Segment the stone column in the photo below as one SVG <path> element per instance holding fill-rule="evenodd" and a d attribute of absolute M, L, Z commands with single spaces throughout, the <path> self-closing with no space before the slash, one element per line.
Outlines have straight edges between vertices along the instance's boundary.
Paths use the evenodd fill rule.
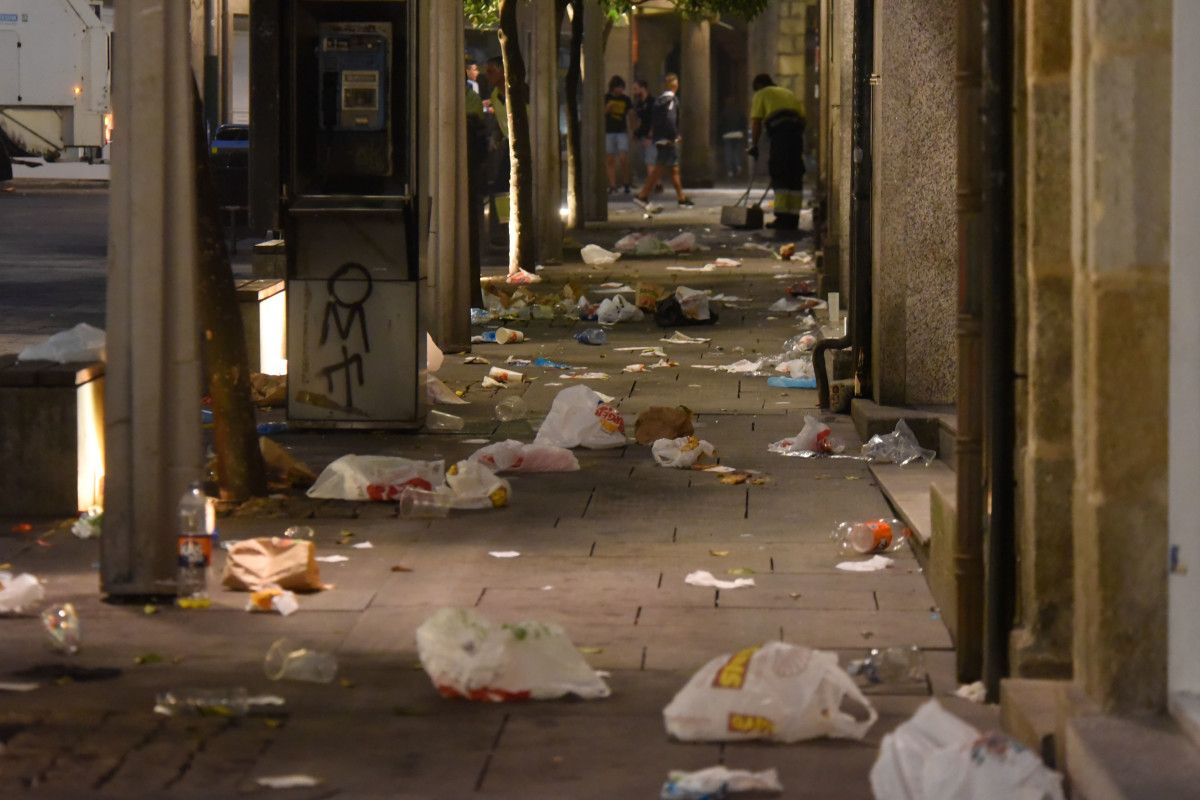
<path fill-rule="evenodd" d="M 426 91 L 418 116 L 424 115 L 421 126 L 425 169 L 421 185 L 430 205 L 428 236 L 424 250 L 425 300 L 424 304 L 426 328 L 442 349 L 450 353 L 470 350 L 470 288 L 465 101 L 463 69 L 463 11 L 460 3 L 421 4 L 425 75 L 419 83 Z"/>
<path fill-rule="evenodd" d="M 605 70 L 604 15 L 598 2 L 584 2 L 583 6 L 584 16 L 584 31 L 580 111 L 583 189 L 582 194 L 583 217 L 586 222 L 606 221 L 608 217 L 607 182 L 605 167 L 603 101 L 606 85 Z"/>
<path fill-rule="evenodd" d="M 1074 297 L 1073 393 L 1075 472 L 1074 503 L 1074 677 L 1089 696 L 1107 710 L 1127 712 L 1164 708 L 1167 676 L 1167 560 L 1169 260 L 1172 0 L 1076 0 L 1073 21 L 1072 186 Z"/>
<path fill-rule="evenodd" d="M 680 159 L 682 178 L 686 186 L 709 187 L 713 185 L 715 148 L 712 109 L 712 90 L 710 24 L 707 20 L 697 21 L 684 21 L 681 28 L 680 129 L 682 140 Z M 664 190 L 669 192 L 668 181 L 664 181 Z"/>
<path fill-rule="evenodd" d="M 1017 251 L 1018 264 L 1025 270 L 1027 324 L 1017 326 L 1018 337 L 1025 345 L 1024 381 L 1017 384 L 1018 408 L 1024 410 L 1019 441 L 1018 481 L 1019 623 L 1013 634 L 1010 663 L 1019 677 L 1068 677 L 1071 672 L 1071 636 L 1073 599 L 1071 545 L 1071 509 L 1062 499 L 1068 495 L 1074 479 L 1071 393 L 1065 390 L 1064 379 L 1072 373 L 1071 170 L 1071 0 L 1025 0 L 1025 116 L 1017 120 L 1025 135 L 1016 138 L 1023 151 L 1015 161 L 1024 164 L 1024 219 L 1015 221 L 1025 231 L 1023 251 Z"/>
<path fill-rule="evenodd" d="M 841 290 L 843 308 L 849 308 L 850 272 L 850 209 L 852 149 L 853 26 L 854 22 L 853 4 L 845 2 L 828 2 L 827 15 L 823 29 L 822 53 L 826 84 L 821 131 L 826 162 L 828 217 L 824 254 L 826 266 L 824 290 Z"/>
<path fill-rule="evenodd" d="M 182 3 L 137 4 L 122 1 L 116 5 L 113 77 L 113 108 L 121 133 L 114 141 L 110 197 L 107 359 L 105 410 L 106 452 L 105 521 L 101 547 L 101 590 L 110 595 L 146 595 L 175 592 L 177 503 L 189 482 L 203 478 L 199 415 L 201 388 L 196 295 L 198 253 L 193 154 L 193 75 L 189 58 L 178 58 L 189 49 L 189 7 Z"/>
<path fill-rule="evenodd" d="M 532 139 L 534 201 L 535 257 L 538 263 L 560 263 L 562 256 L 563 225 L 560 210 L 563 204 L 561 180 L 562 144 L 559 129 L 558 74 L 558 20 L 555 0 L 532 0 L 525 8 L 529 13 L 525 18 L 528 35 L 522 37 L 522 45 L 526 47 L 526 58 L 530 91 L 530 123 Z"/>
<path fill-rule="evenodd" d="M 876 70 L 881 80 L 875 88 L 873 158 L 873 383 L 876 403 L 892 405 L 953 403 L 956 396 L 956 319 L 957 278 L 955 45 L 956 7 L 954 0 L 891 0 L 876 6 Z"/>

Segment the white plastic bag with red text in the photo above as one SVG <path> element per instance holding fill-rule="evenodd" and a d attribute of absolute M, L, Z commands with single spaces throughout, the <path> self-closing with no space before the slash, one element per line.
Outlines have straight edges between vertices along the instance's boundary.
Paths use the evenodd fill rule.
<path fill-rule="evenodd" d="M 553 401 L 550 411 L 538 431 L 534 444 L 568 448 L 583 447 L 591 449 L 604 449 L 622 446 L 626 444 L 624 419 L 618 410 L 604 402 L 598 393 L 583 384 L 561 390 Z"/>
<path fill-rule="evenodd" d="M 401 491 L 407 486 L 428 490 L 443 483 L 444 461 L 420 461 L 397 457 L 345 455 L 330 464 L 323 470 L 307 493 L 309 497 L 324 499 L 391 501 L 398 500 Z"/>

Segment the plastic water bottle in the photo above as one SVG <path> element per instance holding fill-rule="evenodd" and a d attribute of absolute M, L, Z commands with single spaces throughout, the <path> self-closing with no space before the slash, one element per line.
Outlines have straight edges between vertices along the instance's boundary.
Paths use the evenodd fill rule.
<path fill-rule="evenodd" d="M 867 658 L 850 662 L 846 669 L 849 674 L 863 677 L 869 685 L 880 685 L 899 686 L 907 684 L 924 683 L 926 679 L 926 667 L 923 653 L 917 645 L 871 649 Z"/>
<path fill-rule="evenodd" d="M 603 329 L 597 328 L 585 330 L 575 334 L 575 339 L 582 344 L 598 346 L 603 345 L 607 343 L 607 333 Z"/>
<path fill-rule="evenodd" d="M 902 521 L 895 519 L 879 519 L 859 522 L 842 522 L 831 532 L 831 537 L 836 543 L 842 556 L 850 556 L 889 552 L 900 549 L 911 532 Z"/>
<path fill-rule="evenodd" d="M 178 561 L 178 574 L 177 603 L 183 607 L 203 607 L 208 605 L 208 573 L 211 562 L 212 539 L 208 532 L 207 519 L 207 498 L 198 482 L 193 482 L 179 500 Z"/>

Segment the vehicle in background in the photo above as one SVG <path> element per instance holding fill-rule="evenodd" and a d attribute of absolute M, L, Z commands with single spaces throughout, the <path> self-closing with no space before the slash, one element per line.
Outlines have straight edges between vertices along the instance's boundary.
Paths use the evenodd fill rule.
<path fill-rule="evenodd" d="M 65 155 L 88 161 L 104 160 L 113 132 L 110 86 L 113 19 L 112 0 L 5 0 L 0 5 L 0 128 L 20 154 L 43 157 L 51 162 Z"/>

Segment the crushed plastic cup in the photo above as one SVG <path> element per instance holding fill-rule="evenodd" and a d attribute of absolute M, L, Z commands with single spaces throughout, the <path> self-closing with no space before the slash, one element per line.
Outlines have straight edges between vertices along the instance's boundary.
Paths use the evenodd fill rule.
<path fill-rule="evenodd" d="M 528 416 L 528 407 L 522 398 L 518 396 L 509 396 L 499 402 L 495 407 L 495 417 L 501 422 L 511 422 L 523 420 Z"/>
<path fill-rule="evenodd" d="M 315 532 L 312 527 L 304 525 L 289 526 L 283 533 L 283 536 L 287 538 L 311 540 L 315 538 Z"/>
<path fill-rule="evenodd" d="M 398 514 L 400 518 L 409 519 L 430 519 L 447 517 L 453 504 L 453 497 L 449 493 L 426 490 L 415 487 L 405 487 L 400 494 L 398 504 Z"/>
<path fill-rule="evenodd" d="M 917 645 L 897 646 L 879 649 L 872 649 L 866 658 L 852 661 L 847 665 L 847 672 L 853 676 L 859 676 L 871 685 L 899 686 L 909 684 L 926 684 L 926 667 L 923 653 Z"/>
<path fill-rule="evenodd" d="M 429 430 L 448 431 L 459 431 L 463 430 L 465 423 L 461 417 L 436 410 L 430 410 L 427 415 L 426 422 L 426 427 Z"/>
<path fill-rule="evenodd" d="M 42 612 L 41 619 L 52 648 L 59 652 L 69 655 L 74 655 L 79 652 L 82 642 L 80 620 L 72 603 L 50 606 Z"/>
<path fill-rule="evenodd" d="M 338 665 L 335 656 L 331 653 L 311 649 L 293 640 L 282 638 L 275 641 L 268 650 L 264 658 L 264 674 L 273 681 L 285 680 L 320 683 L 331 683 L 336 676 Z"/>

